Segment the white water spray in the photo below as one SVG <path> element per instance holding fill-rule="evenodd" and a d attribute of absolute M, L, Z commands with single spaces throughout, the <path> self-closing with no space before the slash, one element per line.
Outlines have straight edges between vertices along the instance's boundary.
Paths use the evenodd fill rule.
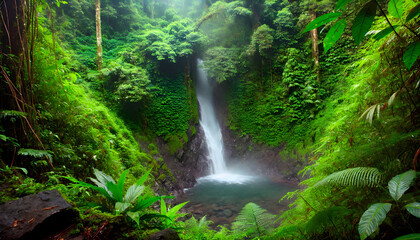
<path fill-rule="evenodd" d="M 201 178 L 197 180 L 198 183 L 203 182 L 214 181 L 239 184 L 246 182 L 254 178 L 251 176 L 242 175 L 230 173 L 227 169 L 224 157 L 224 150 L 222 134 L 218 120 L 217 120 L 214 108 L 213 95 L 213 88 L 204 70 L 201 66 L 203 60 L 198 60 L 198 62 L 196 92 L 198 101 L 200 105 L 200 124 L 204 131 L 209 154 L 208 158 L 212 161 L 212 175 Z"/>

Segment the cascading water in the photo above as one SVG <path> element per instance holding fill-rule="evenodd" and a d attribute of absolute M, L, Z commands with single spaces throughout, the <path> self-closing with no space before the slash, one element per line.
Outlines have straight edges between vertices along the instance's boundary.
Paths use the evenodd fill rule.
<path fill-rule="evenodd" d="M 200 123 L 205 135 L 205 139 L 208 149 L 208 157 L 212 164 L 211 169 L 213 174 L 197 179 L 197 183 L 193 188 L 185 189 L 184 194 L 179 200 L 180 202 L 187 201 L 191 202 L 185 207 L 191 212 L 208 216 L 216 225 L 231 224 L 244 205 L 249 202 L 253 202 L 268 210 L 272 213 L 277 213 L 279 208 L 286 210 L 288 203 L 279 204 L 278 200 L 282 198 L 288 191 L 294 191 L 296 188 L 271 182 L 270 180 L 261 176 L 252 176 L 248 174 L 241 175 L 233 169 L 229 169 L 226 165 L 223 152 L 224 152 L 223 137 L 219 123 L 216 117 L 213 100 L 213 87 L 205 72 L 201 67 L 202 60 L 198 60 L 197 78 L 196 87 L 197 98 L 200 105 Z"/>
<path fill-rule="evenodd" d="M 221 174 L 227 172 L 226 165 L 224 158 L 223 141 L 221 130 L 220 126 L 216 118 L 216 115 L 214 110 L 213 95 L 213 88 L 209 81 L 206 74 L 204 70 L 201 66 L 202 60 L 198 60 L 197 81 L 197 86 L 196 90 L 197 96 L 200 106 L 201 113 L 200 124 L 204 131 L 205 135 L 206 143 L 208 148 L 209 156 L 208 156 L 212 162 L 212 169 L 213 174 Z"/>
<path fill-rule="evenodd" d="M 198 59 L 197 79 L 196 90 L 197 98 L 200 105 L 200 124 L 203 129 L 205 134 L 205 138 L 209 154 L 208 157 L 212 163 L 212 175 L 201 178 L 196 181 L 200 182 L 211 181 L 216 181 L 230 183 L 236 183 L 241 184 L 254 178 L 246 175 L 235 174 L 228 171 L 224 157 L 224 150 L 222 132 L 214 110 L 213 94 L 213 87 L 203 68 L 201 66 L 202 60 Z"/>

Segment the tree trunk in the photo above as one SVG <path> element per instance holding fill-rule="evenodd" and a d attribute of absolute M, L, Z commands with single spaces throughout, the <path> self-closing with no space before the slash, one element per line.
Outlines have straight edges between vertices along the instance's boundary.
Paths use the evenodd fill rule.
<path fill-rule="evenodd" d="M 320 67 L 319 62 L 319 58 L 318 39 L 318 33 L 316 28 L 312 30 L 311 29 L 310 34 L 312 42 L 312 49 L 314 60 L 314 66 L 317 76 L 317 81 L 319 81 Z M 315 11 L 311 10 L 309 12 L 311 16 L 311 21 L 315 20 L 316 19 L 316 15 Z"/>
<path fill-rule="evenodd" d="M 102 41 L 101 28 L 100 9 L 100 0 L 95 0 L 96 19 L 96 29 L 97 47 L 97 66 L 98 70 L 101 70 L 102 68 Z"/>

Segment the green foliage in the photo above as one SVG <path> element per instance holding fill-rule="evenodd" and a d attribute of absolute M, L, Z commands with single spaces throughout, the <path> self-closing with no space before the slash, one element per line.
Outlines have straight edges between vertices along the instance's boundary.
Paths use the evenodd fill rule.
<path fill-rule="evenodd" d="M 411 215 L 412 213 L 412 215 L 417 217 L 420 218 L 420 203 L 418 202 L 415 202 L 408 204 L 404 206 Z"/>
<path fill-rule="evenodd" d="M 342 15 L 342 13 L 338 12 L 331 12 L 333 13 L 328 13 L 321 16 L 312 21 L 308 24 L 304 30 L 304 32 L 307 32 L 319 27 L 323 25 L 336 19 Z"/>
<path fill-rule="evenodd" d="M 373 187 L 378 186 L 382 181 L 383 177 L 377 168 L 361 167 L 357 167 L 359 168 L 354 168 L 346 169 L 342 171 L 336 172 L 326 177 L 320 181 L 315 184 L 314 187 L 321 186 L 327 184 L 331 184 L 339 186 L 347 186 L 362 187 L 366 186 Z"/>
<path fill-rule="evenodd" d="M 47 151 L 43 150 L 29 149 L 22 148 L 18 150 L 18 155 L 29 156 L 36 158 L 43 158 L 45 157 L 51 161 L 52 161 L 52 155 Z"/>
<path fill-rule="evenodd" d="M 274 215 L 270 214 L 264 209 L 254 203 L 250 202 L 251 203 L 246 204 L 241 211 L 238 216 L 232 224 L 232 230 L 238 234 L 249 237 L 256 237 L 260 238 L 269 232 L 273 226 L 274 221 L 276 217 Z"/>
<path fill-rule="evenodd" d="M 176 221 L 176 219 L 182 217 L 186 215 L 186 213 L 178 213 L 178 212 L 182 207 L 188 203 L 189 202 L 185 202 L 175 205 L 174 207 L 170 208 L 170 206 L 167 207 L 165 202 L 163 198 L 161 200 L 161 215 L 167 217 L 162 219 L 162 225 L 163 225 L 162 229 L 171 228 L 178 230 L 182 229 L 182 228 L 177 226 Z"/>
<path fill-rule="evenodd" d="M 141 196 L 145 188 L 144 184 L 151 170 L 141 177 L 136 183 L 129 187 L 124 196 L 124 186 L 126 175 L 128 170 L 124 171 L 117 182 L 110 176 L 94 168 L 94 173 L 97 179 L 91 178 L 91 179 L 97 186 L 83 182 L 71 177 L 64 177 L 66 178 L 74 183 L 78 186 L 90 188 L 91 189 L 97 191 L 107 199 L 111 206 L 111 207 L 104 206 L 108 211 L 113 212 L 117 215 L 124 214 L 129 217 L 139 225 L 140 220 L 144 219 L 148 219 L 151 217 L 161 217 L 155 214 L 150 215 L 143 212 L 144 210 L 155 202 L 159 200 L 163 201 L 164 198 L 171 198 L 166 196 L 157 197 Z"/>
<path fill-rule="evenodd" d="M 325 52 L 326 52 L 336 43 L 343 33 L 345 29 L 346 25 L 346 23 L 345 19 L 341 19 L 334 24 L 328 32 L 325 38 L 323 43 Z"/>
<path fill-rule="evenodd" d="M 361 239 L 365 239 L 378 229 L 378 228 L 385 219 L 387 214 L 391 209 L 392 203 L 375 203 L 366 210 L 361 217 L 359 222 L 358 229 Z M 388 182 L 389 192 L 392 198 L 397 202 L 401 197 L 408 189 L 412 183 L 415 178 L 416 174 L 414 170 L 409 170 L 402 174 L 400 174 L 394 177 Z M 420 205 L 416 202 L 405 205 L 405 209 L 413 215 L 420 218 L 419 206 Z"/>
<path fill-rule="evenodd" d="M 239 49 L 218 47 L 210 49 L 206 51 L 205 56 L 205 61 L 203 62 L 203 66 L 207 73 L 209 77 L 214 78 L 220 83 L 228 79 L 234 78 L 238 72 L 239 59 L 238 58 Z"/>
<path fill-rule="evenodd" d="M 171 135 L 176 136 L 186 132 L 189 127 L 189 122 L 193 117 L 192 113 L 189 106 L 189 98 L 187 89 L 184 83 L 183 75 L 178 74 L 175 76 L 165 76 L 159 77 L 156 81 L 152 82 L 159 88 L 153 92 L 152 101 L 148 104 L 148 108 L 146 110 L 146 116 L 148 120 L 148 128 L 154 132 L 157 135 L 162 137 Z"/>
<path fill-rule="evenodd" d="M 369 207 L 364 213 L 361 217 L 359 222 L 358 229 L 360 236 L 361 240 L 365 239 L 375 231 L 379 227 L 386 217 L 387 213 L 390 211 L 391 207 L 392 204 L 388 203 L 376 203 Z"/>
<path fill-rule="evenodd" d="M 251 43 L 248 48 L 247 53 L 251 55 L 255 54 L 256 52 L 260 55 L 266 57 L 270 56 L 269 55 L 269 51 L 273 46 L 273 38 L 272 34 L 273 30 L 269 26 L 264 24 L 264 25 L 259 26 L 254 32 L 251 38 Z"/>
<path fill-rule="evenodd" d="M 316 232 L 326 232 L 326 231 L 339 233 L 335 226 L 340 226 L 346 223 L 344 217 L 348 216 L 352 211 L 344 207 L 334 206 L 318 212 L 305 224 L 305 229 L 309 235 Z"/>
<path fill-rule="evenodd" d="M 207 221 L 206 216 L 205 216 L 198 220 L 193 216 L 184 222 L 184 226 L 185 230 L 182 233 L 182 239 L 201 240 L 212 239 L 215 233 L 215 231 L 210 229 L 209 226 L 213 222 L 208 220 Z"/>
<path fill-rule="evenodd" d="M 352 34 L 356 44 L 360 44 L 364 37 L 371 27 L 376 14 L 377 6 L 375 1 L 370 1 L 360 10 L 355 19 L 352 26 Z"/>
<path fill-rule="evenodd" d="M 420 234 L 416 233 L 412 234 L 410 234 L 399 237 L 394 240 L 416 240 L 420 239 Z"/>
<path fill-rule="evenodd" d="M 420 40 L 409 45 L 406 50 L 404 54 L 403 59 L 405 65 L 408 69 L 412 69 L 411 68 L 416 61 L 420 54 Z"/>
<path fill-rule="evenodd" d="M 396 176 L 391 179 L 388 184 L 390 194 L 395 201 L 398 201 L 401 197 L 409 188 L 416 175 L 415 171 L 413 169 L 402 174 Z"/>

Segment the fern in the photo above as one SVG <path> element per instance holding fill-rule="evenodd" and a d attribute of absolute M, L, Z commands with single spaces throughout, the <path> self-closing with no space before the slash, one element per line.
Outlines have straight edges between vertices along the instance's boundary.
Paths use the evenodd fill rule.
<path fill-rule="evenodd" d="M 43 150 L 29 149 L 22 148 L 18 150 L 18 155 L 26 156 L 30 156 L 35 158 L 39 158 L 48 157 L 52 162 L 52 155 L 47 151 Z"/>
<path fill-rule="evenodd" d="M 341 171 L 333 173 L 320 181 L 313 186 L 316 187 L 321 186 L 327 184 L 331 184 L 341 186 L 351 186 L 360 187 L 365 186 L 374 187 L 381 183 L 383 179 L 382 175 L 377 168 L 363 167 L 359 167 L 355 168 L 351 168 Z"/>
<path fill-rule="evenodd" d="M 232 230 L 237 233 L 244 234 L 248 236 L 259 237 L 259 238 L 271 228 L 273 227 L 273 224 L 276 217 L 260 207 L 256 204 L 251 202 L 246 204 L 239 214 L 235 221 L 232 225 Z"/>
<path fill-rule="evenodd" d="M 0 111 L 0 118 L 15 117 L 25 117 L 27 114 L 24 112 L 17 111 L 13 110 L 2 110 L 4 111 Z"/>
<path fill-rule="evenodd" d="M 305 228 L 308 233 L 312 233 L 316 232 L 323 231 L 327 228 L 334 226 L 337 226 L 339 221 L 342 221 L 344 216 L 350 215 L 352 211 L 344 207 L 336 206 L 335 207 L 331 207 L 321 211 L 317 212 L 306 224 Z M 343 225 L 345 224 L 341 224 L 339 225 Z"/>
<path fill-rule="evenodd" d="M 214 235 L 214 231 L 209 228 L 209 225 L 213 223 L 212 221 L 208 221 L 205 216 L 198 220 L 193 216 L 192 217 L 184 222 L 185 224 L 185 229 L 182 234 L 184 235 L 182 239 L 192 239 L 197 240 L 212 239 L 213 235 Z"/>

